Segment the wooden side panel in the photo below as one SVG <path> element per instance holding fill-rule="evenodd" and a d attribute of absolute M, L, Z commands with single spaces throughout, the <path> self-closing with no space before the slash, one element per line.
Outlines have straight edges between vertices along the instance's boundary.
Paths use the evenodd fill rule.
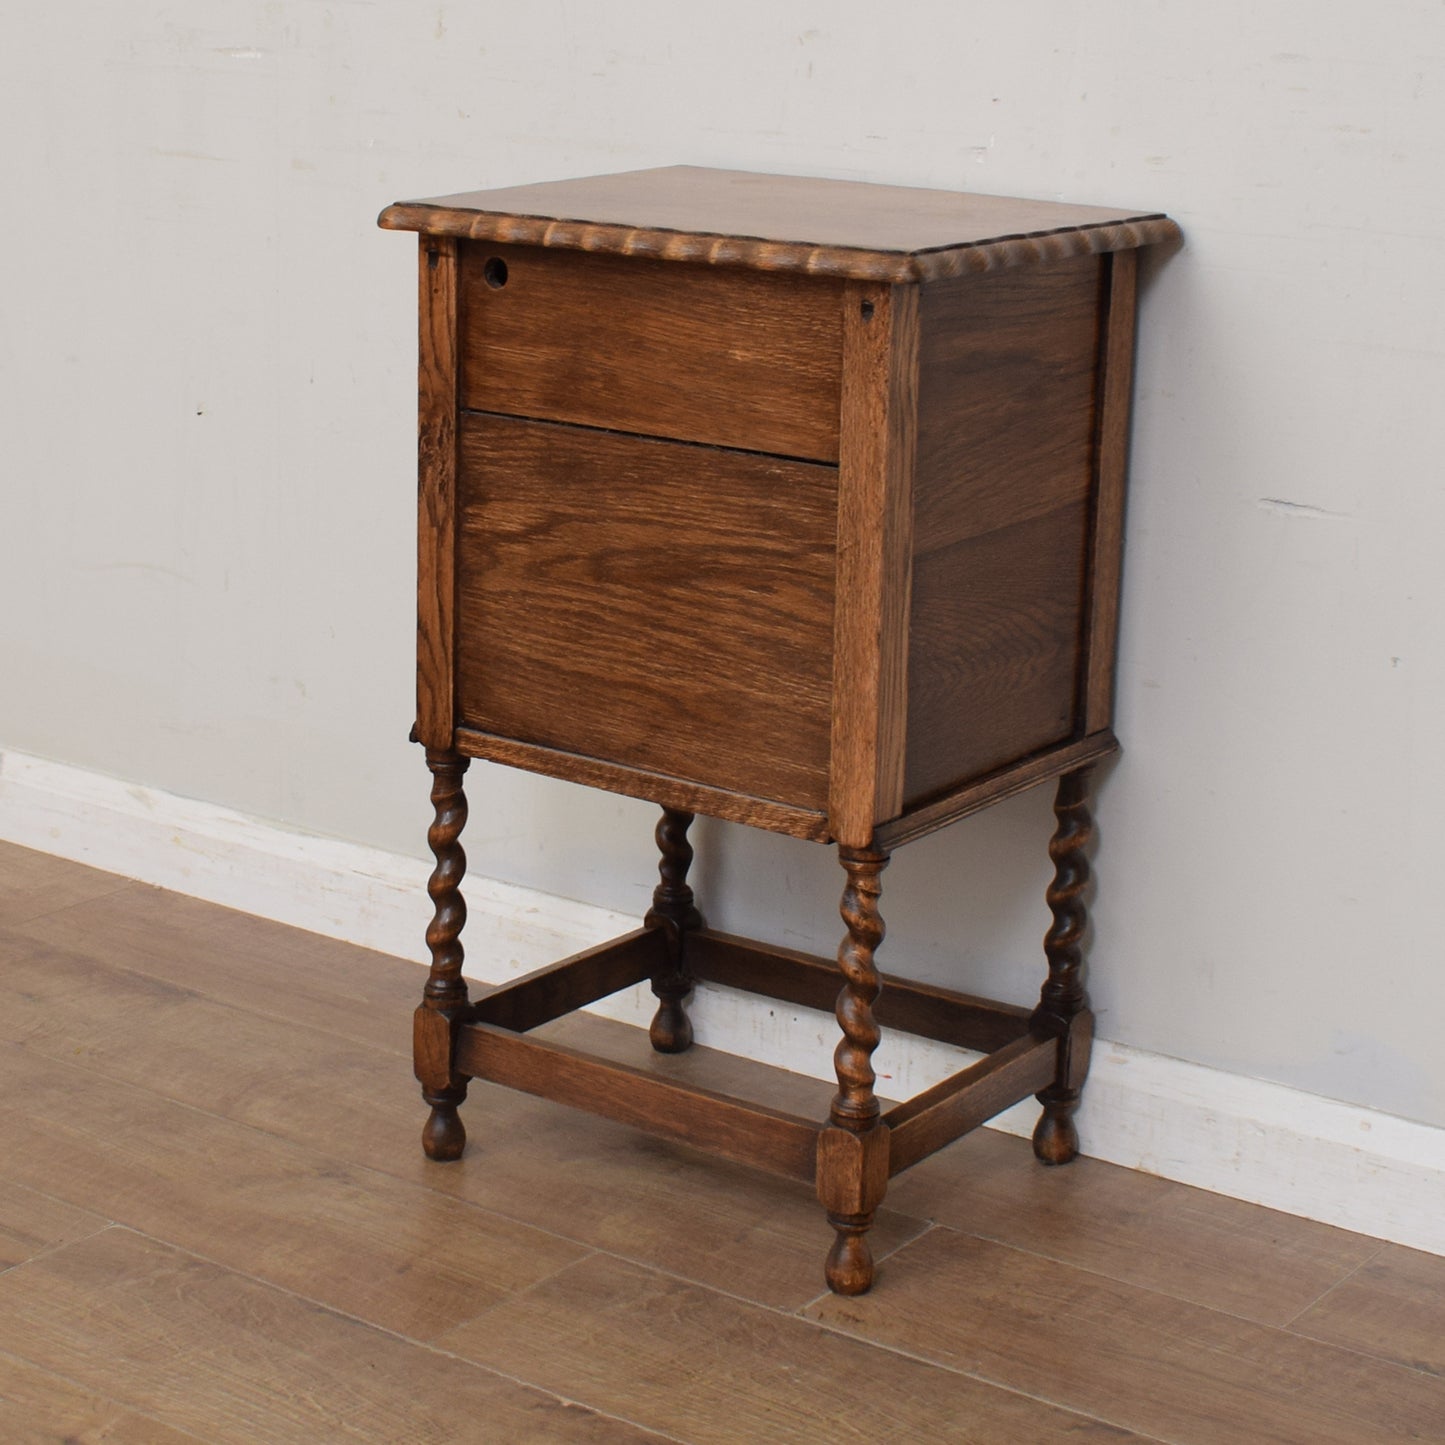
<path fill-rule="evenodd" d="M 920 303 L 920 382 L 904 802 L 911 807 L 994 769 L 1076 735 L 1093 454 L 1102 262 L 1092 258 L 925 286 Z"/>
<path fill-rule="evenodd" d="M 839 478 L 837 586 L 832 781 L 829 802 L 831 831 L 841 844 L 868 847 L 876 822 L 895 816 L 901 808 L 908 685 L 908 624 L 913 530 L 912 499 L 918 366 L 918 287 L 849 283 L 843 298 L 844 361 Z"/>
<path fill-rule="evenodd" d="M 840 282 L 829 280 L 503 245 L 462 243 L 460 275 L 464 325 L 461 392 L 469 408 L 826 461 L 837 460 L 841 363 Z"/>
<path fill-rule="evenodd" d="M 830 467 L 545 423 L 465 413 L 460 444 L 457 642 L 460 722 L 483 733 L 819 811 L 827 795 L 837 473 Z"/>
<path fill-rule="evenodd" d="M 449 238 L 420 237 L 418 481 L 419 519 L 418 542 L 418 610 L 417 739 L 431 749 L 448 749 L 451 745 L 454 687 L 453 658 L 454 573 L 453 560 L 456 451 L 457 276 L 457 243 Z"/>
<path fill-rule="evenodd" d="M 1069 737 L 1074 725 L 1088 507 L 1082 498 L 1043 516 L 921 557 L 916 561 L 910 641 L 915 663 L 909 691 L 910 747 L 906 786 L 909 803 Z"/>
<path fill-rule="evenodd" d="M 1111 724 L 1122 563 L 1123 535 L 1136 308 L 1137 252 L 1129 251 L 1108 257 L 1109 284 L 1103 345 L 1096 455 L 1096 478 L 1091 553 L 1084 710 L 1086 731 L 1093 732 Z"/>

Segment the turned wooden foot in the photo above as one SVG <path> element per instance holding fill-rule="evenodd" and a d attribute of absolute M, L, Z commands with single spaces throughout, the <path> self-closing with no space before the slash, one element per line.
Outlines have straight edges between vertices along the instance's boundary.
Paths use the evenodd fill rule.
<path fill-rule="evenodd" d="M 424 1152 L 429 1159 L 439 1162 L 449 1162 L 460 1158 L 465 1148 L 466 1132 L 457 1110 L 466 1097 L 466 1088 L 464 1084 L 458 1088 L 435 1091 L 423 1089 L 423 1098 L 432 1108 L 423 1127 L 422 1138 Z"/>
<path fill-rule="evenodd" d="M 840 848 L 839 855 L 848 876 L 840 910 L 847 928 L 837 959 L 845 980 L 834 1010 L 844 1035 L 833 1056 L 839 1088 L 830 1108 L 829 1125 L 819 1135 L 816 1171 L 817 1191 L 836 1236 L 825 1265 L 825 1280 L 833 1293 L 859 1295 L 871 1288 L 875 1270 L 867 1235 L 886 1190 L 889 1166 L 889 1128 L 880 1121 L 880 1105 L 874 1093 L 875 1075 L 870 1061 L 881 1035 L 871 1009 L 882 988 L 874 957 L 885 931 L 878 905 L 881 892 L 880 876 L 889 859 L 885 853 Z"/>
<path fill-rule="evenodd" d="M 660 853 L 659 870 L 660 880 L 654 891 L 652 905 L 644 919 L 644 926 L 659 930 L 664 937 L 665 963 L 653 977 L 651 985 L 659 1004 L 649 1030 L 652 1047 L 659 1052 L 673 1054 L 686 1051 L 693 1042 L 693 1029 L 684 1004 L 694 985 L 686 961 L 686 934 L 705 926 L 686 877 L 695 854 L 686 835 L 695 815 L 684 811 L 664 808 L 654 834 Z"/>
<path fill-rule="evenodd" d="M 435 814 L 427 839 L 436 862 L 427 887 L 435 909 L 426 937 L 432 960 L 420 1007 L 414 1019 L 414 1069 L 425 1101 L 432 1108 L 421 1134 L 426 1157 L 442 1163 L 460 1158 L 467 1138 L 457 1110 L 466 1097 L 467 1079 L 456 1072 L 453 1062 L 455 1024 L 466 1016 L 469 1003 L 466 985 L 462 976 L 463 948 L 460 937 L 467 915 L 460 887 L 467 863 L 459 838 L 468 814 L 462 782 L 469 761 L 456 753 L 427 749 L 427 764 L 433 776 L 431 798 Z"/>
<path fill-rule="evenodd" d="M 1033 1149 L 1037 1159 L 1047 1165 L 1060 1165 L 1070 1163 L 1079 1153 L 1079 1138 L 1072 1116 L 1078 1106 L 1078 1091 L 1072 1091 L 1073 1098 L 1053 1098 L 1044 1093 L 1037 1096 L 1045 1108 L 1032 1134 Z"/>
<path fill-rule="evenodd" d="M 1055 1081 L 1036 1096 L 1044 1110 L 1031 1138 L 1036 1157 L 1046 1165 L 1066 1165 L 1079 1154 L 1079 1140 L 1074 1120 L 1089 1065 L 1092 1024 L 1085 987 L 1082 942 L 1088 919 L 1083 894 L 1091 875 L 1086 852 L 1094 830 L 1088 804 L 1089 770 L 1084 768 L 1060 778 L 1054 806 L 1058 826 L 1048 848 L 1056 870 L 1045 896 L 1054 918 L 1043 943 L 1050 971 L 1031 1022 L 1032 1032 L 1059 1040 L 1059 1060 Z"/>
<path fill-rule="evenodd" d="M 843 1216 L 828 1214 L 828 1220 L 837 1233 L 825 1264 L 825 1277 L 829 1288 L 833 1293 L 848 1296 L 865 1294 L 871 1287 L 874 1279 L 874 1263 L 867 1236 L 874 1218 L 872 1213 L 862 1216 Z"/>
<path fill-rule="evenodd" d="M 662 998 L 649 1027 L 649 1039 L 654 1050 L 661 1053 L 672 1054 L 682 1053 L 689 1049 L 694 1041 L 692 1025 L 681 999 Z"/>

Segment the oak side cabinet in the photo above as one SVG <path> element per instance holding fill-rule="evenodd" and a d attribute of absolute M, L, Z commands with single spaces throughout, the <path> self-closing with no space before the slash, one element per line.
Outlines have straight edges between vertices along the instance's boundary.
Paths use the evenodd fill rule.
<path fill-rule="evenodd" d="M 1091 1034 L 1081 959 L 1090 765 L 1118 747 L 1110 729 L 1138 252 L 1179 234 L 1162 214 L 677 166 L 392 205 L 379 224 L 420 234 L 419 647 L 416 729 L 433 778 L 431 970 L 415 1020 L 415 1068 L 431 1111 L 422 1139 L 432 1160 L 455 1160 L 466 1140 L 458 1112 L 471 1077 L 530 1091 L 813 1183 L 835 1234 L 825 1273 L 832 1290 L 859 1294 L 873 1282 L 867 1232 L 890 1177 L 1032 1093 L 1044 1107 L 1033 1145 L 1045 1164 L 1071 1160 Z M 472 757 L 508 764 L 659 803 L 660 883 L 639 930 L 471 999 L 462 977 L 464 773 Z M 879 1001 L 880 876 L 894 848 L 1021 790 L 1057 779 L 1046 981 L 1033 1011 L 900 980 Z M 682 1053 L 693 1041 L 685 1001 L 698 979 L 837 1013 L 837 1091 L 826 1120 L 801 1118 L 557 1045 L 531 1032 L 543 1023 L 646 979 L 659 999 L 651 1046 Z M 845 934 L 835 963 L 708 930 L 688 886 L 688 826 L 698 812 L 839 847 Z M 983 1052 L 983 1060 L 885 1114 L 873 1092 L 878 1024 Z"/>

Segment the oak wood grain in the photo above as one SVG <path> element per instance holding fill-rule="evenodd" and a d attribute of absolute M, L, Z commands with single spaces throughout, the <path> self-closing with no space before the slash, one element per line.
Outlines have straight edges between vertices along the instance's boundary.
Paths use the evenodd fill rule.
<path fill-rule="evenodd" d="M 1025 1036 L 1002 1048 L 886 1113 L 883 1121 L 892 1130 L 888 1165 L 891 1172 L 897 1174 L 984 1123 L 998 1113 L 1043 1088 L 1053 1078 L 1058 1050 L 1054 1041 Z"/>
<path fill-rule="evenodd" d="M 915 558 L 908 694 L 909 733 L 905 787 L 906 805 L 915 807 L 1022 758 L 1071 740 L 1075 719 L 1088 504 L 1082 498 L 1039 517 Z"/>
<path fill-rule="evenodd" d="M 451 744 L 454 688 L 453 665 L 456 420 L 458 361 L 457 243 L 449 238 L 421 237 L 419 252 L 418 506 L 417 739 L 430 749 L 446 750 Z"/>
<path fill-rule="evenodd" d="M 1179 228 L 1159 213 L 850 182 L 678 166 L 400 202 L 385 209 L 378 220 L 382 228 L 766 270 L 798 271 L 890 283 L 917 281 L 1177 240 Z"/>
<path fill-rule="evenodd" d="M 366 1169 L 357 1168 L 136 1088 L 7 1044 L 0 1048 L 0 1148 L 9 1178 L 302 1295 L 420 1339 L 429 1337 L 579 1256 L 577 1246 Z M 444 1253 L 428 1247 L 438 1235 L 448 1240 Z"/>
<path fill-rule="evenodd" d="M 662 1078 L 650 1070 L 593 1056 L 552 1041 L 526 1037 L 481 1023 L 462 1027 L 456 1048 L 459 1065 L 465 1072 L 700 1147 L 728 1158 L 808 1182 L 813 1178 L 818 1124 L 682 1081 Z"/>
<path fill-rule="evenodd" d="M 1445 1379 L 1445 1258 L 1387 1243 L 1380 1251 L 1297 1317 L 1290 1325 L 1292 1331 L 1416 1369 Z"/>
<path fill-rule="evenodd" d="M 961 1440 L 974 1445 L 1011 1445 L 1058 1440 L 1128 1440 L 1132 1436 L 1030 1399 L 857 1342 L 811 1330 L 804 1322 L 597 1256 L 570 1269 L 520 1299 L 452 1332 L 440 1343 L 464 1357 L 487 1359 L 510 1374 L 604 1410 L 612 1410 L 700 1445 L 733 1445 L 740 1441 L 886 1440 L 891 1441 Z"/>
<path fill-rule="evenodd" d="M 913 486 L 918 359 L 917 288 L 852 284 L 844 296 L 844 358 L 837 516 L 838 536 L 831 745 L 832 767 L 828 797 L 830 831 L 843 844 L 860 848 L 869 846 L 876 822 L 899 813 L 903 794 L 903 750 L 908 692 L 908 624 L 913 542 Z"/>
<path fill-rule="evenodd" d="M 1094 257 L 1001 277 L 969 278 L 924 287 L 920 298 L 918 428 L 905 798 L 909 807 L 1044 746 L 1066 740 L 1074 730 L 1084 598 L 1084 569 L 1093 469 L 1102 264 Z"/>
<path fill-rule="evenodd" d="M 884 825 L 878 831 L 879 846 L 891 849 L 923 836 L 995 803 L 1058 777 L 1076 768 L 1119 752 L 1119 744 L 1112 732 L 1106 731 L 1046 749 L 964 783 L 907 810 L 899 819 Z"/>
<path fill-rule="evenodd" d="M 1101 351 L 1101 374 L 1096 428 L 1082 724 L 1088 733 L 1111 725 L 1122 569 L 1125 499 L 1133 373 L 1137 278 L 1137 252 L 1109 256 L 1106 269 L 1107 295 Z"/>
<path fill-rule="evenodd" d="M 458 702 L 461 721 L 476 730 L 807 808 L 820 808 L 827 793 L 836 488 L 833 468 L 563 426 L 469 413 L 462 422 L 458 566 Z"/>
<path fill-rule="evenodd" d="M 976 1376 L 1180 1445 L 1238 1445 L 1238 1441 L 1338 1445 L 1441 1438 L 1445 1431 L 1445 1382 L 1142 1289 L 1115 1283 L 1018 1250 L 937 1227 L 889 1260 L 890 1287 L 861 1300 L 824 1299 L 807 1311 L 809 1317 L 877 1343 L 967 1371 Z"/>
<path fill-rule="evenodd" d="M 645 768 L 631 767 L 498 736 L 469 728 L 459 728 L 456 734 L 456 746 L 463 754 L 658 803 L 665 806 L 758 827 L 812 841 L 831 842 L 827 813 L 819 809 L 800 808 L 663 774 Z"/>
<path fill-rule="evenodd" d="M 834 281 L 524 247 L 464 243 L 461 258 L 462 340 L 461 404 L 468 408 L 830 462 L 837 460 L 842 333 L 841 286 Z M 499 262 L 505 267 L 505 283 L 492 282 Z"/>
<path fill-rule="evenodd" d="M 919 350 L 916 544 L 923 553 L 1025 521 L 1087 496 L 1091 482 L 1101 297 L 1101 261 L 1088 258 L 1015 275 L 965 279 L 922 287 L 919 302 Z"/>
<path fill-rule="evenodd" d="M 0 1277 L 0 1346 L 163 1421 L 154 1433 L 131 1438 L 169 1445 L 168 1428 L 223 1445 L 312 1445 L 323 1440 L 451 1442 L 472 1445 L 481 1421 L 492 1439 L 627 1445 L 658 1439 L 654 1434 L 505 1380 L 482 1368 L 424 1347 L 128 1230 L 114 1229 Z"/>

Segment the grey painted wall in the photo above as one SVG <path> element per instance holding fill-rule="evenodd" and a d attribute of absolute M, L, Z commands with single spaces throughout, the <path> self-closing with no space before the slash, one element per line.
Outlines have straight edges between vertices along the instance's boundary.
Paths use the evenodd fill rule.
<path fill-rule="evenodd" d="M 1431 1046 L 1441 1005 L 1435 812 L 1441 795 L 1445 498 L 1441 475 L 1445 11 L 1433 0 L 1397 0 L 1388 18 L 1355 3 L 1048 3 L 1016 7 L 919 0 L 880 25 L 874 5 L 752 0 L 710 9 L 670 4 L 151 3 L 88 0 L 7 14 L 0 64 L 5 199 L 0 334 L 6 472 L 0 552 L 0 743 L 341 837 L 419 854 L 428 813 L 421 757 L 403 741 L 410 721 L 414 307 L 412 238 L 374 231 L 374 213 L 395 197 L 682 161 L 1165 208 L 1186 227 L 1187 249 L 1145 278 L 1118 723 L 1129 752 L 1103 783 L 1094 991 L 1109 1038 L 1445 1125 L 1445 1053 Z M 887 877 L 893 967 L 1026 1000 L 1036 989 L 1049 805 L 1035 794 L 902 852 Z M 628 910 L 642 908 L 652 869 L 649 807 L 478 767 L 469 845 L 476 871 Z M 826 950 L 836 937 L 837 869 L 823 849 L 706 823 L 699 872 L 715 922 Z"/>

